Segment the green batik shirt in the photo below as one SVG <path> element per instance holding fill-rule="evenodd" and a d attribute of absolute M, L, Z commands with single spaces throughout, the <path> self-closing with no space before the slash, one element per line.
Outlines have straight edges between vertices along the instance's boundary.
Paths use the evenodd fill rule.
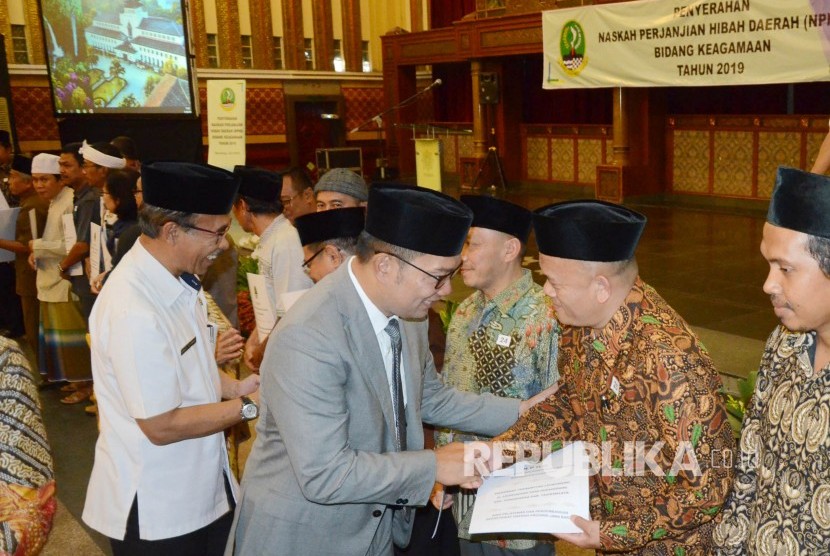
<path fill-rule="evenodd" d="M 534 283 L 530 271 L 524 268 L 522 276 L 489 302 L 479 290 L 460 303 L 454 314 L 448 329 L 444 365 L 441 374 L 445 383 L 465 392 L 488 393 L 503 397 L 528 399 L 559 380 L 557 361 L 559 330 L 552 305 L 540 286 Z M 459 537 L 469 538 L 468 528 L 471 515 L 473 495 L 466 494 L 456 497 L 453 510 L 459 523 Z M 436 433 L 436 445 L 441 446 L 453 441 L 489 440 L 489 438 L 463 432 L 443 429 Z M 509 538 L 487 539 L 502 548 L 516 549 L 532 548 L 537 542 L 526 536 L 520 539 Z"/>

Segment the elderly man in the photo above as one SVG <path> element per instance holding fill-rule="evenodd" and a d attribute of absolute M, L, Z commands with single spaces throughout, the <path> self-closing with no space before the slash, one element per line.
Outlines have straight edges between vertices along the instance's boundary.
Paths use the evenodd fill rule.
<path fill-rule="evenodd" d="M 302 168 L 297 167 L 293 167 L 283 172 L 282 185 L 280 194 L 280 198 L 283 208 L 283 213 L 286 219 L 293 225 L 296 218 L 303 215 L 316 211 L 313 186 L 307 174 Z"/>
<path fill-rule="evenodd" d="M 257 417 L 258 375 L 237 382 L 218 370 L 214 357 L 217 325 L 208 322 L 206 303 L 198 277 L 228 245 L 225 237 L 230 221 L 228 214 L 239 184 L 233 175 L 217 168 L 187 163 L 161 162 L 142 165 L 145 202 L 139 218 L 143 234 L 112 273 L 95 306 L 90 322 L 93 369 L 100 416 L 100 432 L 83 515 L 86 524 L 110 538 L 114 555 L 209 555 L 221 553 L 227 539 L 237 487 L 229 465 L 223 431 L 231 425 Z"/>
<path fill-rule="evenodd" d="M 808 554 L 826 554 L 830 543 L 830 407 L 830 236 L 830 178 L 782 167 L 778 171 L 761 243 L 761 253 L 769 264 L 769 274 L 763 286 L 781 323 L 770 335 L 760 365 L 754 395 L 744 421 L 733 491 L 723 513 L 723 520 L 715 530 L 715 539 L 721 555 Z"/>
<path fill-rule="evenodd" d="M 557 368 L 558 331 L 551 304 L 539 285 L 535 284 L 530 271 L 521 267 L 532 223 L 531 211 L 512 203 L 491 197 L 464 195 L 460 200 L 473 211 L 473 222 L 462 257 L 461 274 L 466 285 L 476 290 L 458 306 L 449 327 L 442 376 L 445 383 L 462 391 L 481 393 L 487 392 L 504 397 L 527 399 L 557 382 L 559 375 Z M 541 544 L 530 538 L 492 539 L 485 543 L 471 541 L 468 533 L 475 493 L 464 491 L 435 502 L 448 506 L 454 498 L 453 509 L 459 525 L 461 553 L 465 555 L 482 554 L 552 554 L 552 543 Z M 437 445 L 443 445 L 455 440 L 489 440 L 463 431 L 443 430 L 437 434 Z"/>
<path fill-rule="evenodd" d="M 368 186 L 363 177 L 352 171 L 344 168 L 334 168 L 324 174 L 314 187 L 317 212 L 339 208 L 366 206 L 368 198 Z"/>
<path fill-rule="evenodd" d="M 28 258 L 31 253 L 30 242 L 36 236 L 41 238 L 46 223 L 49 202 L 38 196 L 35 191 L 32 176 L 32 159 L 21 155 L 16 155 L 12 162 L 9 180 L 10 192 L 19 199 L 20 207 L 16 222 L 15 239 L 0 239 L 0 249 L 4 249 L 15 253 L 14 269 L 15 273 L 15 286 L 21 308 L 26 338 L 35 354 L 38 354 L 39 303 L 37 298 L 36 271 L 28 265 Z M 14 314 L 15 306 L 9 303 L 4 310 L 8 316 Z M 33 230 L 31 226 L 31 216 L 33 212 L 37 228 Z"/>
<path fill-rule="evenodd" d="M 412 507 L 426 504 L 435 480 L 450 485 L 465 482 L 462 444 L 454 443 L 434 451 L 423 450 L 422 421 L 493 435 L 511 425 L 526 401 L 462 393 L 441 384 L 428 349 L 425 317 L 432 303 L 451 292 L 450 280 L 460 266 L 460 253 L 472 218 L 468 208 L 449 197 L 426 189 L 388 184 L 371 189 L 365 230 L 358 239 L 357 254 L 311 290 L 285 315 L 268 345 L 263 364 L 263 416 L 243 481 L 243 500 L 237 512 L 236 554 L 313 555 L 352 554 L 391 555 L 393 539 L 400 547 L 408 543 L 412 525 Z"/>
<path fill-rule="evenodd" d="M 336 270 L 341 264 L 355 253 L 358 237 L 364 228 L 365 216 L 365 209 L 361 207 L 353 207 L 306 214 L 296 219 L 295 224 L 303 249 L 305 259 L 302 265 L 313 282 L 317 283 L 324 277 Z"/>
<path fill-rule="evenodd" d="M 547 280 L 543 290 L 550 296 L 562 329 L 560 345 L 560 391 L 530 412 L 504 437 L 530 441 L 581 440 L 596 448 L 602 465 L 591 484 L 591 521 L 575 516 L 572 521 L 584 532 L 557 536 L 581 547 L 598 549 L 598 553 L 711 555 L 711 533 L 731 482 L 731 469 L 713 464 L 713 459 L 734 448 L 734 441 L 718 391 L 722 383 L 707 353 L 685 321 L 654 290 L 640 279 L 634 253 L 645 224 L 645 217 L 622 206 L 596 201 L 572 201 L 545 206 L 534 213 L 534 225 L 540 252 L 540 267 Z"/>
<path fill-rule="evenodd" d="M 278 198 L 280 191 L 284 186 L 282 174 L 260 168 L 237 166 L 234 173 L 240 178 L 239 192 L 233 206 L 233 211 L 242 228 L 259 236 L 260 241 L 251 256 L 257 261 L 259 273 L 264 277 L 269 299 L 275 309 L 282 294 L 309 288 L 313 284 L 303 270 L 303 252 L 296 229 L 290 224 L 283 213 L 283 208 Z M 260 346 L 258 330 L 254 330 L 249 337 L 245 350 L 245 362 L 252 369 L 258 369 Z"/>

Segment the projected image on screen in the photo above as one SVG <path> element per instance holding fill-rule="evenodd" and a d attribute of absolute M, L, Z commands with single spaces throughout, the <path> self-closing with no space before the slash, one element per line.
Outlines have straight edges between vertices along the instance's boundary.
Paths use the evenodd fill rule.
<path fill-rule="evenodd" d="M 191 79 L 187 62 L 186 37 L 181 0 L 41 0 L 44 34 L 46 42 L 50 79 L 55 109 L 58 114 L 130 113 L 135 114 L 191 114 L 193 110 Z"/>

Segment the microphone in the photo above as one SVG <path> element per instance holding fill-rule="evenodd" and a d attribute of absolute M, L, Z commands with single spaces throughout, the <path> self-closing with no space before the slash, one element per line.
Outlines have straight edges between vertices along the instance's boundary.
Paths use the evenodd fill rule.
<path fill-rule="evenodd" d="M 442 79 L 438 78 L 425 89 L 425 91 L 430 90 L 438 86 L 442 85 L 443 82 Z"/>

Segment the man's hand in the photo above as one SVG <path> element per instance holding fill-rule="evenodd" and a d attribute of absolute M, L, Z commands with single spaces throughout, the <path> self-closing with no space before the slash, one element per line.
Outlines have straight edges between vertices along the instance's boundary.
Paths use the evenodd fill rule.
<path fill-rule="evenodd" d="M 522 416 L 534 406 L 543 401 L 557 392 L 559 388 L 559 384 L 558 382 L 532 397 L 526 400 L 523 400 L 520 404 L 519 415 Z"/>
<path fill-rule="evenodd" d="M 572 515 L 570 520 L 584 532 L 580 533 L 556 534 L 554 535 L 561 540 L 568 542 L 582 548 L 596 549 L 601 547 L 600 538 L 600 521 L 591 520 L 587 520 L 579 516 Z"/>
<path fill-rule="evenodd" d="M 105 271 L 100 274 L 94 279 L 90 281 L 90 289 L 93 294 L 99 294 L 103 286 L 104 281 L 109 271 Z"/>
<path fill-rule="evenodd" d="M 215 357 L 217 364 L 221 366 L 228 363 L 233 360 L 238 358 L 242 353 L 244 344 L 244 340 L 240 334 L 236 329 L 229 329 L 219 333 L 216 344 Z"/>
<path fill-rule="evenodd" d="M 37 265 L 34 253 L 32 251 L 28 257 L 28 263 L 30 267 L 34 270 L 37 270 Z"/>
<path fill-rule="evenodd" d="M 254 328 L 244 346 L 244 352 L 243 361 L 250 370 L 254 372 L 259 372 L 259 368 L 261 363 L 261 357 L 257 359 L 257 354 L 260 350 L 261 343 L 259 341 L 258 334 L 258 330 Z"/>
<path fill-rule="evenodd" d="M 481 472 L 487 475 L 492 467 L 491 461 L 492 443 L 475 443 L 484 447 L 484 454 L 461 442 L 453 442 L 435 450 L 437 464 L 436 481 L 444 485 L 452 486 L 459 485 L 467 489 L 477 489 L 481 484 Z"/>
<path fill-rule="evenodd" d="M 242 380 L 238 381 L 237 386 L 237 390 L 238 396 L 250 396 L 254 402 L 259 403 L 259 394 L 260 376 L 256 374 L 252 374 Z"/>
<path fill-rule="evenodd" d="M 440 510 L 443 509 L 447 509 L 453 505 L 453 497 L 451 494 L 447 494 L 444 486 L 439 483 L 435 483 L 430 497 L 430 501 L 435 508 Z"/>

